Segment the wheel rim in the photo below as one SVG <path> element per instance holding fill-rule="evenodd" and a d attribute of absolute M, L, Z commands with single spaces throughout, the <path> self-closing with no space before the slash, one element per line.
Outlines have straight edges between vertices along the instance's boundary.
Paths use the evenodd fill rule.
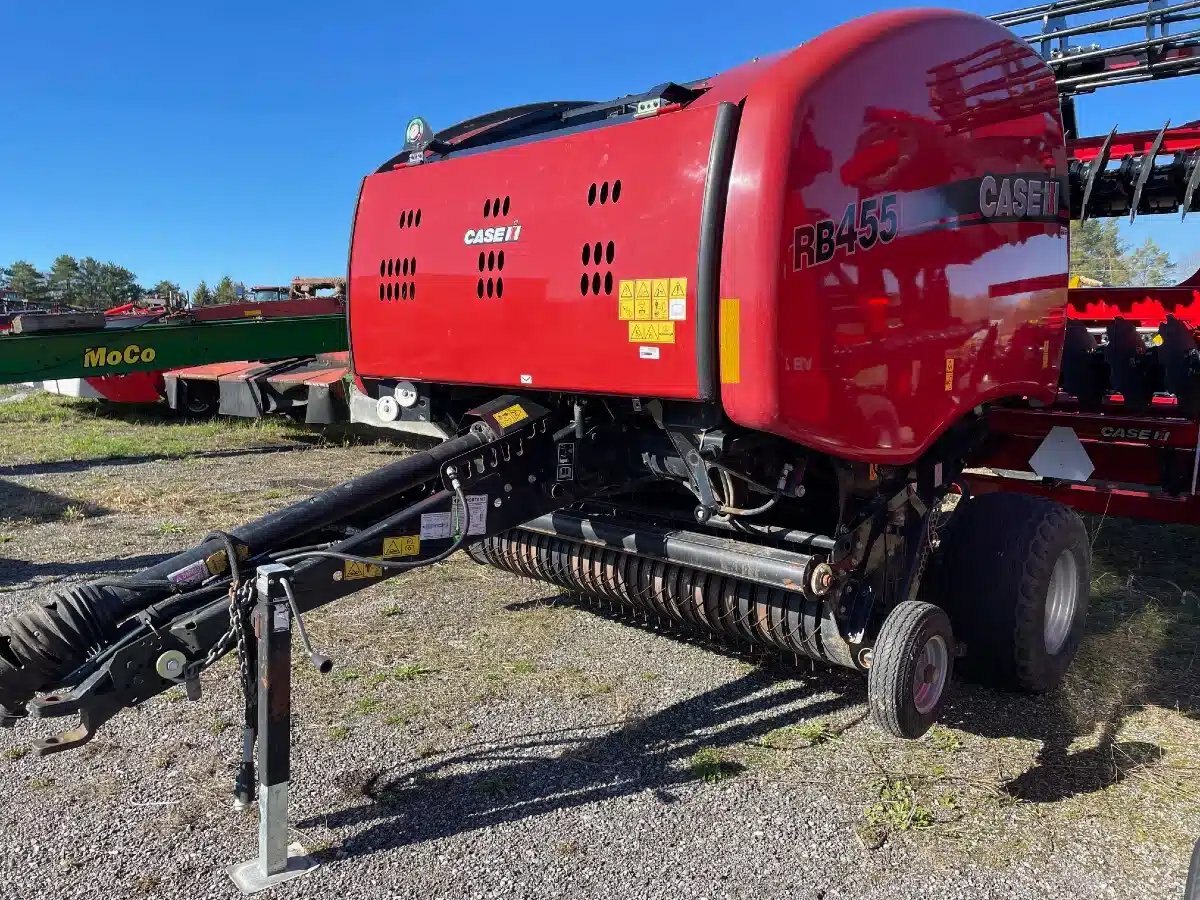
<path fill-rule="evenodd" d="M 1048 586 L 1045 609 L 1044 636 L 1045 649 L 1049 655 L 1056 655 L 1066 642 L 1074 622 L 1078 600 L 1078 566 L 1074 555 L 1069 549 L 1062 551 L 1055 563 Z"/>
<path fill-rule="evenodd" d="M 924 715 L 934 709 L 942 695 L 949 667 L 949 650 L 945 638 L 940 635 L 933 635 L 925 644 L 917 659 L 913 682 L 913 702 L 918 712 Z"/>

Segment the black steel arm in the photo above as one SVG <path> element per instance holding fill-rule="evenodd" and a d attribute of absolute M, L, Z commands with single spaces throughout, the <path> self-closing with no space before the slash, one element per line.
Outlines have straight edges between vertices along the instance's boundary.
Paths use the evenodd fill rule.
<path fill-rule="evenodd" d="M 435 562 L 472 543 L 500 533 L 626 479 L 630 470 L 612 425 L 589 423 L 584 441 L 577 440 L 570 411 L 555 412 L 526 399 L 505 396 L 472 412 L 475 422 L 466 434 L 315 496 L 232 532 L 243 582 L 259 562 L 278 561 L 293 567 L 289 580 L 301 612 L 324 605 L 400 573 Z M 112 637 L 102 646 L 83 646 L 57 670 L 29 644 L 14 645 L 9 636 L 21 632 L 19 616 L 0 627 L 0 696 L 13 722 L 25 708 L 31 717 L 79 716 L 79 726 L 34 745 L 39 753 L 53 753 L 86 743 L 110 717 L 178 684 L 195 681 L 200 671 L 231 650 L 231 606 L 246 599 L 228 574 L 223 540 L 213 539 L 105 590 L 118 596 L 120 622 L 113 622 Z M 568 455 L 574 463 L 564 468 L 561 460 Z"/>

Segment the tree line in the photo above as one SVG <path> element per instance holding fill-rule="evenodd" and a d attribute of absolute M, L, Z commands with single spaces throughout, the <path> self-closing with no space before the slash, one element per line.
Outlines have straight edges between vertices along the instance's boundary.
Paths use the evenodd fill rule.
<path fill-rule="evenodd" d="M 155 298 L 171 306 L 212 305 L 236 302 L 246 295 L 246 285 L 225 275 L 212 288 L 203 280 L 190 292 L 184 291 L 177 282 L 162 280 L 148 288 L 141 285 L 132 271 L 114 262 L 103 262 L 89 256 L 79 259 L 64 253 L 56 258 L 48 271 L 42 271 L 29 261 L 18 260 L 0 269 L 0 286 L 31 305 L 97 309 L 104 309 L 148 298 Z"/>
<path fill-rule="evenodd" d="M 1070 270 L 1072 275 L 1095 280 L 1106 286 L 1166 286 L 1176 283 L 1176 265 L 1167 253 L 1149 236 L 1140 246 L 1131 247 L 1121 236 L 1116 219 L 1089 219 L 1083 222 L 1072 223 L 1070 255 Z"/>

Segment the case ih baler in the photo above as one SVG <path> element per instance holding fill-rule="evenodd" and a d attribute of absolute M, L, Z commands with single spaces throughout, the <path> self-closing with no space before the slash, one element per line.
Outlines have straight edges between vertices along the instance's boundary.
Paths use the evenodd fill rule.
<path fill-rule="evenodd" d="M 1081 519 L 1063 504 L 1014 492 L 972 496 L 965 473 L 1020 437 L 995 426 L 1005 416 L 1045 416 L 1060 400 L 1064 345 L 1113 382 L 1075 404 L 1110 404 L 1127 364 L 1117 330 L 1104 347 L 1083 346 L 1067 315 L 1068 224 L 1072 212 L 1178 207 L 1197 176 L 1195 148 L 1161 166 L 1152 147 L 1121 170 L 1070 159 L 1071 94 L 1105 83 L 1196 70 L 1195 37 L 1149 38 L 1111 53 L 1043 54 L 996 22 L 945 10 L 878 14 L 835 29 L 800 47 L 688 85 L 670 83 L 607 103 L 553 102 L 500 111 L 436 134 L 414 119 L 403 151 L 363 181 L 351 243 L 349 323 L 354 371 L 388 418 L 420 411 L 455 432 L 448 441 L 239 528 L 131 577 L 64 587 L 0 628 L 0 701 L 9 717 L 81 715 L 79 728 L 37 745 L 48 753 L 83 743 L 111 716 L 180 682 L 194 686 L 200 671 L 236 646 L 252 658 L 250 610 L 257 589 L 245 574 L 270 562 L 298 614 L 463 549 L 478 559 L 676 623 L 865 672 L 873 718 L 891 734 L 915 738 L 936 718 L 956 659 L 979 679 L 1037 692 L 1058 683 L 1079 645 L 1088 601 L 1089 549 Z M 1126 348 L 1134 361 L 1161 350 L 1143 343 Z M 1129 6 L 1091 1 L 1054 8 Z"/>

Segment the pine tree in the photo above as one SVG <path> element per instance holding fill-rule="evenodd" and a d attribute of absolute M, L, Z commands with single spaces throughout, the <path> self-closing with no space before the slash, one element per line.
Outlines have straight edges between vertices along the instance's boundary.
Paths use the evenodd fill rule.
<path fill-rule="evenodd" d="M 213 297 L 212 293 L 204 280 L 202 280 L 195 289 L 192 295 L 191 301 L 192 305 L 198 307 L 211 305 L 213 301 Z"/>

